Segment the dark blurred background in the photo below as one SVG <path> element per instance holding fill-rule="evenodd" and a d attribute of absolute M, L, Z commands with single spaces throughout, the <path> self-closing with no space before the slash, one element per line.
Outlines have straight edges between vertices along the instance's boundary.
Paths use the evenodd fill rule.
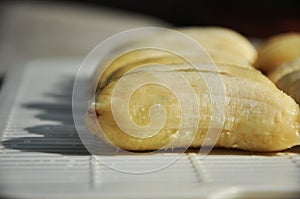
<path fill-rule="evenodd" d="M 237 30 L 250 37 L 266 37 L 280 32 L 293 31 L 300 31 L 300 0 L 263 0 L 259 1 L 255 0 L 250 1 L 226 0 L 200 0 L 196 1 L 186 0 L 154 0 L 148 1 L 144 0 L 89 0 L 85 1 L 81 0 L 73 1 L 64 0 L 65 3 L 75 3 L 86 5 L 111 8 L 149 15 L 166 21 L 176 26 L 207 25 L 220 25 L 229 27 Z"/>
<path fill-rule="evenodd" d="M 40 58 L 76 57 L 83 58 L 99 43 L 112 35 L 122 31 L 137 27 L 154 26 L 166 27 L 181 26 L 221 25 L 235 30 L 252 39 L 260 40 L 282 32 L 295 31 L 300 32 L 300 0 L 283 0 L 247 1 L 229 0 L 225 1 L 217 0 L 200 0 L 196 1 L 186 0 L 105 0 L 42 0 L 38 1 L 20 0 L 12 0 L 10 1 L 0 1 L 0 76 L 13 66 L 23 66 L 32 60 Z"/>

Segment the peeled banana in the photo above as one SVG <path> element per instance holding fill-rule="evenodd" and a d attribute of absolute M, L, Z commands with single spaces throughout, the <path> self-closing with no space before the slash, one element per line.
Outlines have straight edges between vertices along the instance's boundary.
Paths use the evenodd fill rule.
<path fill-rule="evenodd" d="M 204 48 L 215 63 L 224 64 L 232 64 L 242 67 L 253 68 L 252 64 L 254 63 L 257 56 L 257 53 L 254 47 L 245 37 L 234 31 L 226 28 L 218 27 L 192 27 L 190 28 L 180 28 L 175 30 L 185 34 L 193 39 L 197 42 Z M 107 67 L 98 83 L 99 88 L 103 87 L 108 82 L 120 76 L 130 70 L 141 65 L 154 63 L 165 64 L 183 64 L 188 62 L 183 57 L 176 55 L 164 50 L 145 48 L 147 49 L 138 49 L 121 55 L 111 61 L 108 61 L 109 67 Z M 150 40 L 141 42 L 138 44 L 147 46 L 148 43 L 155 44 L 167 40 L 171 49 L 180 49 L 184 47 L 180 46 L 176 46 L 176 41 L 177 37 L 169 34 L 159 35 L 159 38 L 151 38 Z M 195 59 L 197 60 L 201 59 L 201 63 L 211 62 L 211 60 L 207 60 L 207 57 L 203 57 L 199 58 L 197 53 Z M 98 79 L 99 74 L 97 71 L 92 79 Z M 193 58 L 192 54 L 193 52 L 189 52 L 189 58 Z"/>
<path fill-rule="evenodd" d="M 87 116 L 87 125 L 91 133 L 110 144 L 128 150 L 135 150 L 140 151 L 173 148 L 201 147 L 205 141 L 209 128 L 219 128 L 220 133 L 216 138 L 216 147 L 236 148 L 253 151 L 279 151 L 300 144 L 299 126 L 300 118 L 299 107 L 292 98 L 281 91 L 266 77 L 260 72 L 251 66 L 256 56 L 256 52 L 251 44 L 242 36 L 235 32 L 221 28 L 191 28 L 179 30 L 188 35 L 207 48 L 208 52 L 216 63 L 217 71 L 212 68 L 194 68 L 182 58 L 166 52 L 149 49 L 130 52 L 119 57 L 110 63 L 99 82 L 95 99 L 95 103 L 91 104 Z M 215 116 L 214 102 L 222 98 L 224 115 L 222 126 L 215 125 L 219 120 Z M 224 93 L 220 93 L 215 90 L 210 90 L 208 83 L 214 84 L 218 87 L 224 86 Z M 157 64 L 164 64 L 165 68 L 157 67 Z M 145 80 L 152 80 L 142 84 Z M 152 42 L 158 42 L 155 38 Z M 221 79 L 221 83 L 215 80 Z"/>
<path fill-rule="evenodd" d="M 255 63 L 255 66 L 262 71 L 267 74 L 273 71 L 285 63 L 292 61 L 299 57 L 300 51 L 300 34 L 298 33 L 282 33 L 284 34 L 277 35 L 272 37 L 265 42 L 259 47 L 258 52 L 258 57 Z"/>
<path fill-rule="evenodd" d="M 267 73 L 268 77 L 275 83 L 277 87 L 292 97 L 300 104 L 300 33 L 286 33 L 284 34 L 278 35 L 270 38 L 269 40 L 262 44 L 262 46 L 259 51 L 258 59 L 256 65 Z"/>
<path fill-rule="evenodd" d="M 205 27 L 197 28 L 193 27 L 191 28 L 184 28 L 177 30 L 189 36 L 194 39 L 205 48 L 213 59 L 215 63 L 228 64 L 238 64 L 242 66 L 246 66 L 253 65 L 257 57 L 257 52 L 254 47 L 249 41 L 249 40 L 240 34 L 232 30 L 227 28 L 215 27 Z"/>
<path fill-rule="evenodd" d="M 300 104 L 300 58 L 296 59 L 291 62 L 286 63 L 281 66 L 274 71 L 269 74 L 268 77 L 275 83 L 278 88 L 282 90 L 293 98 L 294 98 L 297 103 Z"/>

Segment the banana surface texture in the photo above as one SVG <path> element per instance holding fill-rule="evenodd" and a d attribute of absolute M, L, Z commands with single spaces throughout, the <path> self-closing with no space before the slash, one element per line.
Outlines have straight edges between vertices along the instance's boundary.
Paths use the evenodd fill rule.
<path fill-rule="evenodd" d="M 299 105 L 289 96 L 277 88 L 273 82 L 252 66 L 256 58 L 256 51 L 249 41 L 241 35 L 231 30 L 215 27 L 205 28 L 187 28 L 178 30 L 192 38 L 205 48 L 215 64 L 209 63 L 203 63 L 208 66 L 211 64 L 215 67 L 195 68 L 183 58 L 162 50 L 148 49 L 137 50 L 121 55 L 109 63 L 98 84 L 96 94 L 95 103 L 91 104 L 86 119 L 87 125 L 92 134 L 103 140 L 107 143 L 126 150 L 140 151 L 173 148 L 201 147 L 207 139 L 215 139 L 215 147 L 237 148 L 245 150 L 267 152 L 284 150 L 300 144 L 299 126 L 300 116 Z M 218 114 L 214 104 L 217 99 L 222 103 L 222 114 Z M 211 83 L 217 88 L 224 88 L 222 93 L 210 88 Z M 219 133 L 211 137 L 208 133 L 209 128 Z M 154 37 L 153 42 L 162 42 L 164 35 L 160 40 Z M 159 84 L 158 81 L 167 82 L 166 84 Z M 157 64 L 162 64 L 166 67 L 158 67 Z M 222 118 L 214 117 L 216 114 Z"/>

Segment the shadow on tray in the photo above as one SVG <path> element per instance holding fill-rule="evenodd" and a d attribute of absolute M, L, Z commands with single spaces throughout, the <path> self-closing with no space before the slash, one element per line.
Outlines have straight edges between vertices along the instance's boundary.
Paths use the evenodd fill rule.
<path fill-rule="evenodd" d="M 36 109 L 40 110 L 40 113 L 35 115 L 35 117 L 41 120 L 45 121 L 49 121 L 50 124 L 38 125 L 37 125 L 23 129 L 32 134 L 36 134 L 43 135 L 40 137 L 21 137 L 3 141 L 2 143 L 5 147 L 10 148 L 26 151 L 53 153 L 73 155 L 89 155 L 89 153 L 84 146 L 81 141 L 76 131 L 73 119 L 72 112 L 72 91 L 73 87 L 74 79 L 70 77 L 66 77 L 66 80 L 57 84 L 57 89 L 55 93 L 44 93 L 48 97 L 54 99 L 55 102 L 51 103 L 44 102 L 31 103 L 23 104 L 23 107 L 27 109 Z M 54 122 L 59 122 L 59 124 L 52 124 Z"/>
<path fill-rule="evenodd" d="M 76 130 L 72 114 L 72 94 L 74 79 L 69 77 L 66 81 L 60 82 L 57 86 L 58 90 L 54 93 L 44 93 L 47 97 L 55 99 L 55 102 L 51 103 L 28 103 L 22 105 L 27 109 L 37 109 L 42 112 L 34 116 L 40 120 L 54 122 L 58 122 L 61 124 L 50 124 L 38 125 L 26 128 L 24 129 L 29 133 L 43 135 L 40 137 L 21 137 L 3 141 L 2 144 L 6 147 L 24 151 L 28 151 L 74 155 L 90 155 L 90 154 L 83 144 Z M 129 152 L 117 150 L 108 146 L 96 138 L 92 140 L 93 144 L 100 147 L 92 154 L 107 155 L 150 154 L 154 152 Z M 278 153 L 257 153 L 233 149 L 226 149 L 218 148 L 213 150 L 208 154 L 213 155 L 262 155 L 266 156 L 275 155 Z M 176 153 L 184 151 L 188 153 L 199 153 L 199 149 L 190 149 L 186 150 L 178 149 L 166 150 L 157 151 L 155 152 Z M 286 151 L 280 152 L 281 153 L 300 153 L 300 146 L 298 146 Z"/>

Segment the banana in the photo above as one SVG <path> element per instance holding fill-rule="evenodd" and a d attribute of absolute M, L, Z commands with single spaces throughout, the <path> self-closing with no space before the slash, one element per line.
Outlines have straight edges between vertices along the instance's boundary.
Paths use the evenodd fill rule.
<path fill-rule="evenodd" d="M 300 33 L 286 33 L 280 35 L 274 36 L 265 42 L 259 50 L 258 59 L 256 63 L 258 68 L 259 68 L 266 72 L 268 76 L 276 85 L 280 89 L 292 97 L 300 104 L 300 92 L 299 94 L 300 86 Z"/>
<path fill-rule="evenodd" d="M 174 29 L 188 36 L 196 41 L 206 50 L 208 54 L 215 63 L 224 64 L 232 64 L 244 67 L 251 68 L 257 56 L 257 53 L 254 47 L 245 37 L 234 31 L 226 28 L 218 27 L 192 27 L 188 28 L 184 28 Z M 153 64 L 157 63 L 162 64 L 183 64 L 188 62 L 184 58 L 164 50 L 144 48 L 146 49 L 138 49 L 113 58 L 107 61 L 106 65 L 109 65 L 103 73 L 101 78 L 98 83 L 98 90 L 110 81 L 120 76 L 130 70 L 138 66 L 145 64 Z M 184 47 L 180 46 L 176 46 L 176 41 L 177 37 L 169 34 L 159 35 L 159 38 L 151 38 L 147 41 L 138 42 L 138 45 L 143 45 L 160 43 L 168 40 L 171 49 L 180 49 Z M 195 54 L 195 60 L 201 60 L 201 63 L 211 62 L 211 60 L 207 60 L 207 56 L 202 57 L 198 54 Z M 97 71 L 92 79 L 98 82 L 99 71 Z M 194 52 L 188 52 L 190 58 L 194 58 L 190 54 Z"/>
<path fill-rule="evenodd" d="M 205 27 L 199 28 L 191 27 L 189 28 L 182 28 L 177 30 L 189 36 L 194 39 L 206 49 L 214 61 L 215 63 L 226 64 L 239 64 L 243 66 L 248 65 L 253 65 L 257 57 L 257 52 L 253 45 L 251 44 L 249 40 L 239 33 L 227 28 L 219 27 Z"/>
<path fill-rule="evenodd" d="M 252 66 L 257 55 L 256 51 L 247 39 L 235 32 L 228 29 L 217 27 L 209 27 L 205 28 L 186 28 L 177 30 L 189 36 L 205 48 L 216 65 L 212 64 L 206 57 L 190 56 L 197 61 L 200 67 L 194 68 L 184 57 L 176 55 L 162 49 L 139 49 L 125 53 L 108 61 L 99 81 L 95 96 L 95 103 L 91 104 L 87 113 L 86 122 L 91 133 L 107 143 L 128 150 L 139 151 L 172 148 L 200 147 L 204 145 L 206 139 L 216 139 L 216 147 L 236 148 L 253 151 L 278 151 L 287 149 L 300 144 L 299 126 L 300 112 L 298 104 L 289 96 L 278 89 L 273 82 Z M 141 42 L 144 44 L 175 40 L 171 35 L 167 34 Z M 221 133 L 210 138 L 209 129 L 215 129 Z M 215 100 L 222 102 L 222 111 L 216 109 Z M 210 84 L 214 88 L 224 87 L 224 93 L 211 89 Z M 180 50 L 184 46 L 177 46 L 171 42 L 172 48 Z M 98 81 L 99 73 L 95 73 L 93 79 Z M 163 64 L 163 68 L 157 66 Z M 193 51 L 188 53 L 193 55 Z"/>
<path fill-rule="evenodd" d="M 286 63 L 281 66 L 274 71 L 269 74 L 268 77 L 275 83 L 277 87 L 289 95 L 296 100 L 297 103 L 300 104 L 300 58 L 296 59 L 291 62 Z"/>
<path fill-rule="evenodd" d="M 289 62 L 296 59 L 296 58 L 300 56 L 300 33 L 285 33 L 283 34 L 277 35 L 272 37 L 265 42 L 259 47 L 258 52 L 258 57 L 255 63 L 255 67 L 263 71 L 263 72 L 267 74 L 273 71 L 285 63 Z"/>
<path fill-rule="evenodd" d="M 166 71 L 152 70 L 140 70 L 136 72 L 123 75 L 120 79 L 133 80 L 141 77 L 158 76 L 167 77 L 180 73 L 188 80 L 196 97 L 199 111 L 201 117 L 195 134 L 191 134 L 193 125 L 189 125 L 185 128 L 179 131 L 179 125 L 183 116 L 181 107 L 181 103 L 189 103 L 179 101 L 172 91 L 158 84 L 150 84 L 139 87 L 132 95 L 129 102 L 129 112 L 122 108 L 118 109 L 119 120 L 122 122 L 117 123 L 112 110 L 112 102 L 117 101 L 124 101 L 124 92 L 117 95 L 113 95 L 120 78 L 113 80 L 98 92 L 96 98 L 96 105 L 91 106 L 90 112 L 96 111 L 97 118 L 90 114 L 86 119 L 92 133 L 100 138 L 104 137 L 109 143 L 127 150 L 155 150 L 165 148 L 196 147 L 200 147 L 203 143 L 204 138 L 212 120 L 212 99 L 219 97 L 217 93 L 212 92 L 211 99 L 204 80 L 198 77 L 199 73 L 203 74 L 207 73 L 211 75 L 210 78 L 214 79 L 217 74 L 221 76 L 226 87 L 225 104 L 225 122 L 218 140 L 216 146 L 221 147 L 236 148 L 254 151 L 277 151 L 289 148 L 300 143 L 300 138 L 298 130 L 299 124 L 299 107 L 291 98 L 276 88 L 272 82 L 255 69 L 218 64 L 218 72 L 212 71 L 203 71 L 195 69 L 179 69 Z M 119 126 L 128 126 L 129 131 L 133 131 L 136 129 L 130 127 L 125 117 L 131 118 L 134 123 L 142 127 L 147 127 L 151 122 L 151 107 L 155 104 L 159 104 L 164 107 L 166 115 L 166 120 L 163 126 L 157 125 L 152 126 L 156 134 L 144 138 L 130 134 L 126 131 L 122 130 Z M 190 121 L 193 121 L 195 115 L 191 112 L 188 117 Z M 164 120 L 163 115 L 156 115 L 156 119 L 160 121 Z M 97 122 L 101 125 L 104 135 L 97 128 Z M 183 96 L 188 91 L 181 87 L 180 91 Z M 172 83 L 176 84 L 176 80 Z"/>

